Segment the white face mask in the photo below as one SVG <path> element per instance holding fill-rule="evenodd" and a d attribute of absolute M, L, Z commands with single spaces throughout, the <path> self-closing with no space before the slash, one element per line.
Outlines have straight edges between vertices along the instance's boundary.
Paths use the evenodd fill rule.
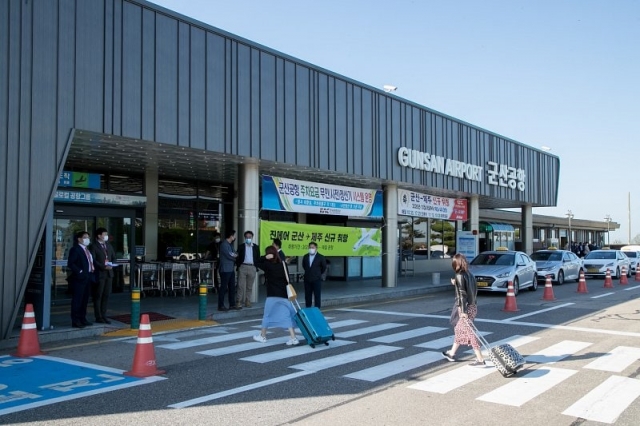
<path fill-rule="evenodd" d="M 106 242 L 107 242 L 109 238 L 108 235 L 104 235 L 106 236 L 103 236 L 103 241 Z"/>
<path fill-rule="evenodd" d="M 90 239 L 88 238 L 84 238 L 82 241 L 82 245 L 87 246 L 90 244 Z"/>
<path fill-rule="evenodd" d="M 220 238 L 215 238 L 215 242 L 218 243 L 221 241 Z"/>
<path fill-rule="evenodd" d="M 252 239 L 250 238 L 246 238 L 245 241 L 247 245 L 248 243 L 248 245 L 252 243 Z"/>
<path fill-rule="evenodd" d="M 309 248 L 309 253 L 310 255 L 314 255 L 316 253 L 316 249 L 312 248 Z"/>

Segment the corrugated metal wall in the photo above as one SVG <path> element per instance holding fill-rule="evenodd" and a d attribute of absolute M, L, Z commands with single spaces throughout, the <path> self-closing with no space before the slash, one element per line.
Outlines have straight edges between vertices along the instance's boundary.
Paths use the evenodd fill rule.
<path fill-rule="evenodd" d="M 27 275 L 43 225 L 73 128 L 300 165 L 343 173 L 510 199 L 537 205 L 555 205 L 559 170 L 558 159 L 352 81 L 325 71 L 138 0 L 11 0 L 0 2 L 0 189 L 0 216 L 1 305 L 0 338 L 8 335 L 24 290 Z M 520 192 L 441 175 L 404 169 L 397 165 L 396 150 L 404 146 L 483 166 L 490 160 L 525 168 L 528 175 L 526 192 Z"/>

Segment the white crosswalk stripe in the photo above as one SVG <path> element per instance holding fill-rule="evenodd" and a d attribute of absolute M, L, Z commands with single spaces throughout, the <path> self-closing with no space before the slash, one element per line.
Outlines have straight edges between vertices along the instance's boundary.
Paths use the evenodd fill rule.
<path fill-rule="evenodd" d="M 159 345 L 157 347 L 165 349 L 169 349 L 173 350 L 190 348 L 200 346 L 242 339 L 250 338 L 257 333 L 253 330 L 247 331 L 215 336 L 205 338 L 197 339 L 174 343 Z"/>
<path fill-rule="evenodd" d="M 495 342 L 489 342 L 492 347 L 500 345 L 506 343 L 510 344 L 512 347 L 516 348 L 539 339 L 539 337 L 515 335 Z M 488 356 L 487 350 L 483 349 L 482 352 L 484 356 Z M 473 353 L 473 350 L 468 350 L 464 353 L 470 354 Z"/>
<path fill-rule="evenodd" d="M 303 363 L 288 367 L 291 368 L 306 371 L 319 371 L 337 366 L 359 361 L 384 354 L 403 349 L 399 347 L 380 345 L 375 346 L 329 357 Z"/>
<path fill-rule="evenodd" d="M 380 343 L 384 343 L 388 344 L 417 337 L 435 333 L 446 329 L 445 328 L 428 326 L 429 327 L 424 327 L 410 330 L 402 332 L 379 337 L 368 340 L 370 341 Z"/>
<path fill-rule="evenodd" d="M 332 349 L 356 343 L 355 342 L 346 340 L 337 340 L 335 341 L 331 341 L 328 346 L 322 345 L 312 348 L 307 345 L 301 345 L 294 347 L 266 353 L 241 358 L 241 360 L 246 361 L 264 364 L 270 362 L 311 354 L 321 351 Z"/>
<path fill-rule="evenodd" d="M 345 375 L 344 377 L 366 381 L 373 382 L 383 379 L 439 361 L 443 359 L 440 353 L 432 352 L 426 352 L 403 358 L 369 368 Z"/>
<path fill-rule="evenodd" d="M 507 384 L 477 398 L 478 400 L 500 404 L 519 407 L 577 373 L 576 370 L 561 369 L 559 368 L 544 367 L 532 371 L 511 381 Z"/>
<path fill-rule="evenodd" d="M 619 346 L 588 364 L 583 368 L 598 370 L 616 372 L 621 372 L 640 358 L 640 348 Z"/>
<path fill-rule="evenodd" d="M 582 350 L 591 345 L 592 343 L 575 341 L 563 341 L 536 353 L 526 357 L 527 362 L 549 364 L 557 362 Z"/>
<path fill-rule="evenodd" d="M 582 419 L 612 424 L 636 398 L 640 397 L 640 380 L 617 376 L 611 376 L 601 384 L 564 411 L 562 414 Z"/>
<path fill-rule="evenodd" d="M 199 354 L 210 356 L 220 356 L 252 350 L 279 345 L 282 346 L 291 338 L 288 336 L 281 336 L 283 337 L 270 338 L 265 343 L 253 341 L 235 345 L 226 346 L 219 348 L 197 352 Z M 296 338 L 302 339 L 301 335 Z"/>
<path fill-rule="evenodd" d="M 451 370 L 415 384 L 408 386 L 412 389 L 442 394 L 445 394 L 453 390 L 461 387 L 495 372 L 496 370 L 492 367 L 478 368 L 465 365 L 465 366 Z"/>
<path fill-rule="evenodd" d="M 336 338 L 349 338 L 368 334 L 372 334 L 378 332 L 400 327 L 405 326 L 407 324 L 393 323 L 384 323 L 373 326 L 351 330 L 334 334 Z"/>
<path fill-rule="evenodd" d="M 455 336 L 451 335 L 446 337 L 434 340 L 432 340 L 422 343 L 414 345 L 416 347 L 430 349 L 440 349 L 450 347 L 453 343 L 454 337 Z M 484 336 L 492 334 L 491 332 L 480 332 L 480 334 Z"/>

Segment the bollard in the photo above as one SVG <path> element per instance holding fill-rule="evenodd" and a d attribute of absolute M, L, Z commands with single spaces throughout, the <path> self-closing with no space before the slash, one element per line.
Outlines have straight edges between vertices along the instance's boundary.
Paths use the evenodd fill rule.
<path fill-rule="evenodd" d="M 199 285 L 199 320 L 202 321 L 206 320 L 207 308 L 207 286 L 204 282 Z"/>
<path fill-rule="evenodd" d="M 131 329 L 135 330 L 139 329 L 140 321 L 140 288 L 133 288 L 131 291 Z"/>

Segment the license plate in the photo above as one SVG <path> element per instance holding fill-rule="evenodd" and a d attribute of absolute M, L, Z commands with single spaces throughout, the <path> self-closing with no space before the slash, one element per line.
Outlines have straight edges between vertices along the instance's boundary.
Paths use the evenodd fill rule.
<path fill-rule="evenodd" d="M 490 283 L 486 282 L 479 281 L 478 283 L 477 281 L 477 286 L 480 287 L 488 287 Z"/>
<path fill-rule="evenodd" d="M 590 273 L 598 273 L 599 271 L 599 269 L 597 268 L 589 268 L 586 270 Z"/>

